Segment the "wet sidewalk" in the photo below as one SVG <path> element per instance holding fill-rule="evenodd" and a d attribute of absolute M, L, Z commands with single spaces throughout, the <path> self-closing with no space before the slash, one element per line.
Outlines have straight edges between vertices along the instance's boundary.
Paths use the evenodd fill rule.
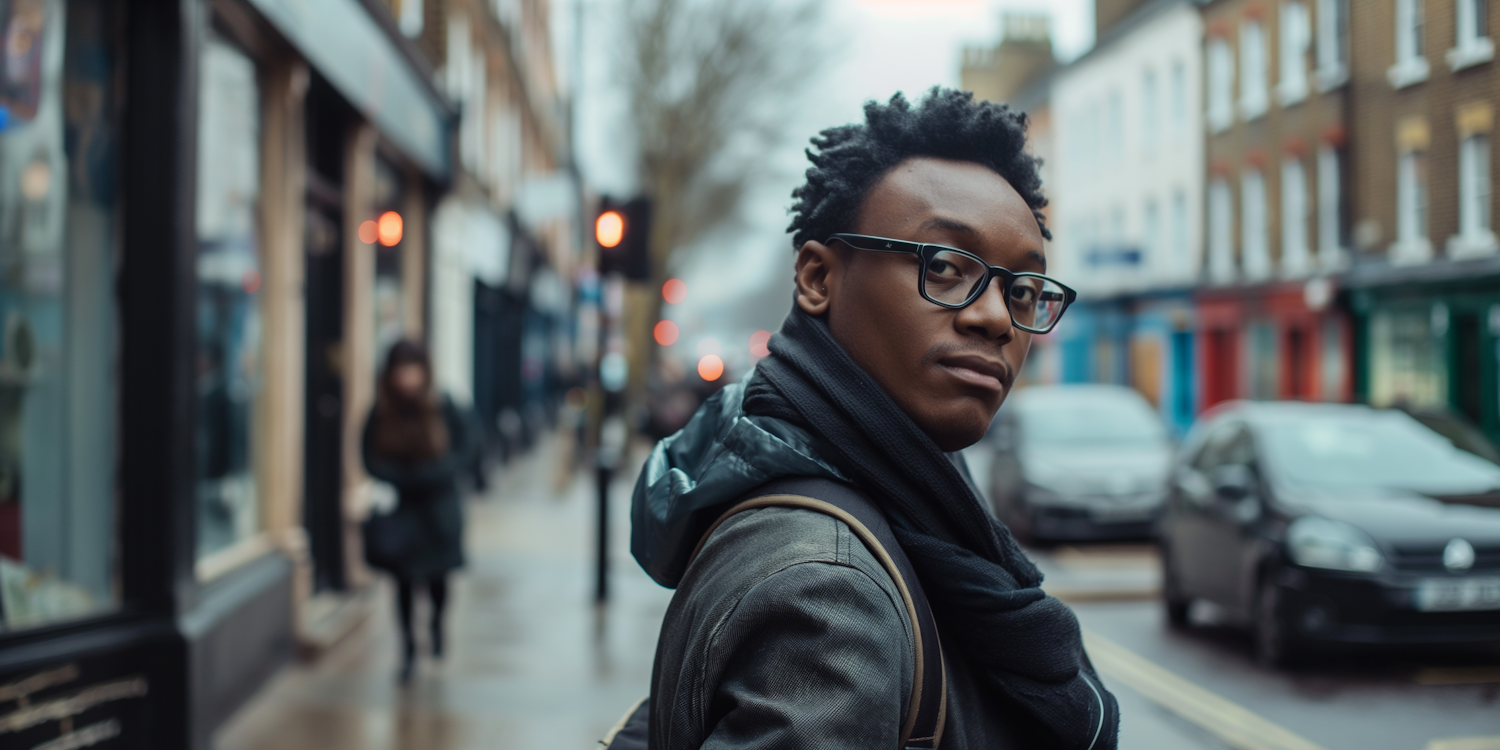
<path fill-rule="evenodd" d="M 596 503 L 593 478 L 582 473 L 559 483 L 553 440 L 498 471 L 489 490 L 468 505 L 468 567 L 454 578 L 450 604 L 447 653 L 441 663 L 424 657 L 411 686 L 397 686 L 398 641 L 391 587 L 383 584 L 376 613 L 357 631 L 316 663 L 289 666 L 228 724 L 218 737 L 218 750 L 455 750 L 507 748 L 590 748 L 634 702 L 646 694 L 658 628 L 671 593 L 650 581 L 628 554 L 628 500 L 636 469 L 621 472 L 612 490 L 611 605 L 598 611 L 592 602 Z"/>

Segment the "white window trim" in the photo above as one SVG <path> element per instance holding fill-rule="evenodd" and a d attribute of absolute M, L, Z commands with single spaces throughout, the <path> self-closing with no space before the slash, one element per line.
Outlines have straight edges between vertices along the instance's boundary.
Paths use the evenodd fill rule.
<path fill-rule="evenodd" d="M 1317 179 L 1317 246 L 1315 250 L 1319 266 L 1329 271 L 1342 269 L 1347 262 L 1348 254 L 1342 243 L 1342 233 L 1340 209 L 1342 185 L 1339 169 L 1340 154 L 1328 144 L 1319 148 L 1316 159 Z"/>
<path fill-rule="evenodd" d="M 1298 156 L 1288 156 L 1283 159 L 1280 169 L 1281 192 L 1281 273 L 1288 278 L 1303 278 L 1314 269 L 1314 263 L 1309 235 L 1310 226 L 1309 195 L 1306 170 Z M 1300 203 L 1293 199 L 1300 197 Z"/>
<path fill-rule="evenodd" d="M 1339 22 L 1347 23 L 1348 7 L 1345 0 L 1318 0 L 1317 13 L 1318 27 L 1314 36 L 1316 69 L 1314 75 L 1319 93 L 1326 93 L 1342 86 L 1348 82 L 1349 76 L 1347 54 L 1347 33 L 1345 28 L 1341 28 Z"/>
<path fill-rule="evenodd" d="M 1206 105 L 1205 120 L 1210 133 L 1223 132 L 1232 126 L 1234 118 L 1234 101 L 1232 93 L 1235 75 L 1235 64 L 1234 57 L 1226 39 L 1215 37 L 1210 40 L 1207 53 L 1208 93 Z"/>
<path fill-rule="evenodd" d="M 1309 19 L 1306 7 L 1302 0 L 1283 0 L 1280 11 L 1280 34 L 1278 42 L 1279 79 L 1276 92 L 1279 104 L 1284 107 L 1294 105 L 1305 100 L 1309 93 L 1307 69 L 1307 56 L 1309 49 Z M 1295 50 L 1288 50 L 1289 45 L 1295 46 Z"/>
<path fill-rule="evenodd" d="M 1250 279 L 1267 279 L 1273 274 L 1272 262 L 1270 257 L 1267 195 L 1264 173 L 1258 169 L 1249 169 L 1241 174 L 1241 266 L 1246 277 Z"/>
<path fill-rule="evenodd" d="M 1259 20 L 1250 20 L 1243 23 L 1240 30 L 1240 96 L 1238 107 L 1241 118 L 1246 121 L 1252 121 L 1264 115 L 1269 109 L 1270 91 L 1269 70 L 1265 29 Z M 1258 39 L 1258 44 L 1251 45 L 1247 38 L 1253 28 Z M 1259 66 L 1247 64 L 1254 61 L 1247 56 L 1252 54 L 1257 55 Z M 1253 75 L 1257 77 L 1252 86 L 1246 77 Z"/>
<path fill-rule="evenodd" d="M 1446 52 L 1446 60 L 1451 70 L 1457 71 L 1492 61 L 1495 56 L 1495 50 L 1494 43 L 1488 36 L 1467 40 Z"/>
<path fill-rule="evenodd" d="M 1417 186 L 1404 175 L 1409 165 L 1408 159 L 1422 152 L 1403 152 L 1398 156 L 1397 169 L 1397 239 L 1390 247 L 1389 258 L 1394 265 L 1408 265 L 1429 262 L 1433 256 L 1433 248 L 1428 234 L 1431 227 L 1410 227 L 1411 213 L 1416 207 L 1410 204 L 1418 198 L 1414 192 Z"/>
<path fill-rule="evenodd" d="M 1454 3 L 1456 15 L 1456 33 L 1455 46 L 1447 52 L 1445 56 L 1451 70 L 1456 71 L 1494 60 L 1494 45 L 1492 40 L 1484 33 L 1485 29 L 1479 27 L 1482 21 L 1489 20 L 1476 18 L 1474 12 L 1476 5 L 1486 3 L 1490 0 L 1458 0 Z"/>
<path fill-rule="evenodd" d="M 1452 258 L 1468 258 L 1492 255 L 1500 249 L 1500 245 L 1492 226 L 1475 226 L 1470 214 L 1474 198 L 1470 193 L 1479 176 L 1491 183 L 1491 194 L 1493 190 L 1493 176 L 1488 169 L 1493 143 L 1488 144 L 1486 151 L 1478 161 L 1484 169 L 1484 175 L 1474 175 L 1465 156 L 1468 152 L 1470 139 L 1476 136 L 1488 137 L 1487 133 L 1478 133 L 1464 138 L 1460 141 L 1458 173 L 1459 187 L 1459 233 L 1450 237 L 1446 245 L 1446 252 Z M 1490 220 L 1492 225 L 1495 218 L 1491 215 Z M 1493 200 L 1492 193 L 1487 199 Z"/>
<path fill-rule="evenodd" d="M 1427 80 L 1430 73 L 1430 66 L 1424 54 L 1417 54 L 1416 45 L 1422 40 L 1412 38 L 1411 33 L 1414 26 L 1425 30 L 1425 24 L 1414 23 L 1414 19 L 1403 17 L 1412 14 L 1425 12 L 1424 4 L 1420 0 L 1396 0 L 1395 45 L 1396 63 L 1387 70 L 1387 80 L 1394 89 L 1404 88 Z"/>

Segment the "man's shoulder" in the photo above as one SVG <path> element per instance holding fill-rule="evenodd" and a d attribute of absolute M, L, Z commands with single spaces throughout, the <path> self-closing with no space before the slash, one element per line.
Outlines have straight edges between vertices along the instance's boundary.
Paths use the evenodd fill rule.
<path fill-rule="evenodd" d="M 756 598 L 794 596 L 790 590 L 812 585 L 831 584 L 882 601 L 904 612 L 899 590 L 881 563 L 845 523 L 832 515 L 805 508 L 773 506 L 744 510 L 727 519 L 709 536 L 679 587 L 680 593 L 711 607 L 734 603 L 754 591 Z"/>

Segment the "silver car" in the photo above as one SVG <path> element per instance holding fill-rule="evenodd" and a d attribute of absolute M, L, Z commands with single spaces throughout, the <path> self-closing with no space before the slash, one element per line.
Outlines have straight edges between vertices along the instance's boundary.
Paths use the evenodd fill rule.
<path fill-rule="evenodd" d="M 988 438 L 994 452 L 990 476 L 991 497 L 995 514 L 1023 539 L 1050 541 L 1141 538 L 1150 536 L 1163 503 L 1173 447 L 1168 431 L 1151 405 L 1133 389 L 1113 385 L 1083 384 L 1029 387 L 1016 392 L 1001 410 Z"/>

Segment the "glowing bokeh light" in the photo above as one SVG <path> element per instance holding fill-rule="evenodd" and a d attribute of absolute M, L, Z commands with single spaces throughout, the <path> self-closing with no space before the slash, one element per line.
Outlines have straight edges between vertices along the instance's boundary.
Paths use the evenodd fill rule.
<path fill-rule="evenodd" d="M 768 342 L 772 334 L 768 331 L 764 330 L 759 330 L 751 335 L 749 341 L 749 349 L 752 356 L 758 358 L 769 356 Z"/>
<path fill-rule="evenodd" d="M 703 380 L 711 382 L 716 380 L 722 376 L 724 372 L 724 364 L 722 359 L 716 355 L 710 354 L 702 357 L 699 361 L 697 368 L 698 373 Z"/>
<path fill-rule="evenodd" d="M 374 244 L 378 238 L 378 226 L 376 220 L 368 220 L 361 223 L 358 229 L 358 236 L 361 242 L 368 244 Z"/>
<path fill-rule="evenodd" d="M 656 324 L 653 330 L 653 335 L 656 342 L 662 346 L 669 346 L 675 343 L 678 339 L 680 335 L 679 327 L 673 321 L 667 320 L 662 320 Z"/>
<path fill-rule="evenodd" d="M 618 211 L 607 211 L 600 215 L 596 221 L 596 239 L 603 248 L 613 248 L 619 245 L 624 238 L 625 224 L 623 216 Z"/>
<path fill-rule="evenodd" d="M 685 299 L 687 295 L 687 286 L 685 282 L 678 278 L 673 278 L 668 280 L 663 284 L 662 293 L 664 301 L 671 305 L 681 304 Z"/>
<path fill-rule="evenodd" d="M 243 274 L 241 280 L 241 286 L 243 291 L 248 294 L 254 294 L 262 286 L 262 277 L 258 270 L 254 269 L 248 269 Z"/>
<path fill-rule="evenodd" d="M 403 219 L 396 211 L 387 211 L 380 215 L 377 224 L 377 233 L 379 242 L 383 245 L 389 247 L 394 246 L 401 241 L 403 234 Z"/>

